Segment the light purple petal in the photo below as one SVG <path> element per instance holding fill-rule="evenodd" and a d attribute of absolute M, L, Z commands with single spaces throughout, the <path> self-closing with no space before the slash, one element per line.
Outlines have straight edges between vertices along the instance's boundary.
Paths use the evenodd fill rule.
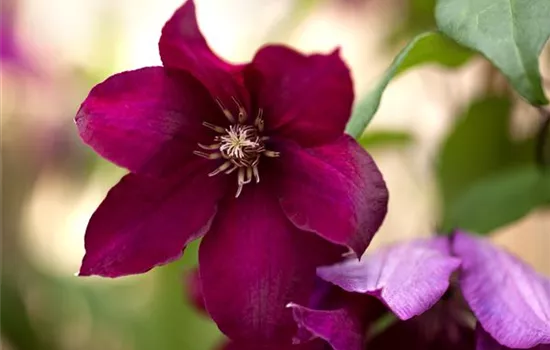
<path fill-rule="evenodd" d="M 222 332 L 235 341 L 243 342 L 284 344 L 290 343 L 296 329 L 291 310 L 285 307 L 290 302 L 306 303 L 314 288 L 316 267 L 328 261 L 334 262 L 342 255 L 341 247 L 329 243 L 311 233 L 298 230 L 285 218 L 274 195 L 270 194 L 261 184 L 250 184 L 237 199 L 231 197 L 222 205 L 209 231 L 201 243 L 199 251 L 199 265 L 206 308 Z"/>
<path fill-rule="evenodd" d="M 515 350 L 508 347 L 504 346 L 500 344 L 493 338 L 478 324 L 476 328 L 476 350 Z M 543 345 L 539 345 L 531 348 L 528 350 L 550 350 L 550 344 Z"/>
<path fill-rule="evenodd" d="M 248 88 L 255 95 L 258 108 L 262 108 L 264 112 L 266 129 L 275 135 L 283 136 L 307 147 L 318 145 L 333 141 L 342 135 L 346 124 L 351 114 L 351 109 L 354 97 L 352 81 L 349 70 L 341 58 L 338 50 L 328 55 L 317 54 L 313 55 L 304 55 L 288 47 L 273 45 L 262 48 L 258 51 L 252 62 L 245 70 L 245 77 Z"/>
<path fill-rule="evenodd" d="M 304 149 L 292 144 L 282 145 L 280 162 L 282 166 L 281 187 L 278 193 L 282 207 L 287 216 L 298 228 L 316 233 L 334 243 L 344 245 L 353 249 L 358 256 L 362 255 L 375 233 L 383 222 L 387 210 L 388 192 L 383 177 L 370 155 L 349 136 L 343 135 L 336 141 L 316 148 Z"/>
<path fill-rule="evenodd" d="M 124 275 L 143 273 L 158 265 L 164 264 L 180 257 L 186 244 L 206 232 L 216 211 L 216 204 L 225 191 L 225 177 L 208 177 L 209 165 L 207 160 L 197 159 L 183 172 L 175 173 L 172 178 L 160 179 L 132 174 L 127 175 L 111 189 L 90 220 L 86 231 L 85 240 L 86 253 L 80 271 L 80 276 L 97 275 L 108 277 L 116 277 Z"/>
<path fill-rule="evenodd" d="M 316 310 L 301 306 L 297 304 L 292 303 L 287 306 L 292 307 L 294 319 L 299 326 L 310 332 L 314 338 L 320 338 L 328 342 L 334 350 L 362 350 L 366 328 L 362 321 L 357 314 L 348 308 L 344 308 L 332 310 Z M 301 333 L 302 337 L 298 337 L 295 341 L 311 340 L 309 339 L 303 339 L 304 333 Z"/>
<path fill-rule="evenodd" d="M 448 241 L 445 237 L 428 240 L 421 240 L 398 244 L 380 249 L 372 254 L 368 254 L 360 261 L 353 259 L 331 266 L 322 267 L 318 269 L 318 276 L 327 281 L 333 283 L 350 292 L 363 293 L 375 296 L 385 303 L 399 318 L 405 320 L 422 313 L 431 308 L 442 296 L 448 288 L 450 276 L 460 266 L 460 261 L 450 255 Z"/>
<path fill-rule="evenodd" d="M 539 344 L 550 343 L 550 280 L 539 275 L 527 265 L 503 249 L 497 248 L 487 241 L 461 232 L 454 235 L 453 248 L 454 254 L 463 260 L 460 277 L 460 285 L 464 296 L 475 315 L 485 330 L 500 343 L 511 348 L 529 348 Z"/>
<path fill-rule="evenodd" d="M 224 61 L 213 52 L 200 31 L 197 21 L 194 1 L 188 0 L 179 8 L 165 25 L 159 43 L 160 55 L 165 67 L 187 71 L 204 85 L 208 89 L 212 96 L 221 100 L 227 108 L 236 108 L 232 98 L 239 100 L 245 107 L 249 107 L 249 96 L 242 81 L 241 68 Z"/>
<path fill-rule="evenodd" d="M 173 171 L 186 162 L 197 157 L 192 152 L 197 146 L 197 142 L 207 142 L 212 140 L 202 123 L 207 117 L 211 122 L 217 116 L 223 118 L 219 110 L 202 86 L 186 73 L 169 71 L 161 67 L 150 67 L 114 75 L 92 89 L 78 111 L 75 121 L 82 139 L 98 153 L 110 161 L 135 173 L 162 175 Z"/>

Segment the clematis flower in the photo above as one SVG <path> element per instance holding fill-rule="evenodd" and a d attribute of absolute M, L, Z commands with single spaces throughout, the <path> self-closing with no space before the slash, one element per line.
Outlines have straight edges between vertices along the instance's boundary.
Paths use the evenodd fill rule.
<path fill-rule="evenodd" d="M 340 307 L 326 307 L 325 299 L 306 306 L 290 304 L 295 318 L 301 329 L 296 338 L 298 343 L 314 338 L 320 338 L 331 344 L 335 350 L 422 349 L 492 350 L 501 349 L 550 349 L 550 280 L 539 275 L 522 262 L 504 250 L 493 246 L 489 242 L 462 232 L 456 232 L 451 239 L 441 237 L 390 246 L 366 257 L 362 261 L 351 260 L 318 269 L 318 276 L 328 282 L 332 288 L 340 287 L 344 292 L 339 299 Z M 380 300 L 399 319 L 380 333 L 373 336 L 367 336 L 367 330 L 376 322 L 376 318 L 359 318 L 361 314 L 369 313 L 369 308 L 359 308 L 351 301 L 359 297 Z M 453 274 L 457 276 L 457 285 L 451 283 Z"/>
<path fill-rule="evenodd" d="M 86 254 L 80 269 L 80 276 L 95 275 L 113 277 L 141 273 L 179 258 L 189 241 L 203 237 L 199 251 L 199 269 L 206 310 L 222 331 L 234 341 L 289 343 L 295 330 L 292 314 L 285 306 L 289 301 L 305 302 L 313 289 L 316 266 L 335 262 L 348 247 L 361 256 L 385 217 L 388 195 L 383 178 L 372 159 L 354 140 L 343 132 L 351 111 L 353 92 L 349 70 L 336 51 L 327 55 L 305 55 L 283 46 L 266 46 L 259 50 L 250 63 L 234 65 L 221 59 L 209 48 L 198 27 L 194 3 L 188 0 L 164 26 L 159 44 L 163 67 L 148 67 L 115 75 L 93 88 L 77 113 L 75 121 L 82 139 L 100 155 L 131 172 L 111 189 L 90 220 L 85 235 Z"/>

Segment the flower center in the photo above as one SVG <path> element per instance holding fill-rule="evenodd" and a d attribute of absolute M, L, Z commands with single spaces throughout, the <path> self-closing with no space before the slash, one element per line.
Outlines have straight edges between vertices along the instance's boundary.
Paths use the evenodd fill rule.
<path fill-rule="evenodd" d="M 220 134 L 214 137 L 214 143 L 210 145 L 197 144 L 201 149 L 210 152 L 206 152 L 197 150 L 192 153 L 207 159 L 218 159 L 222 158 L 226 161 L 213 171 L 207 175 L 214 176 L 221 173 L 230 174 L 237 170 L 237 180 L 238 186 L 236 197 L 238 197 L 242 191 L 244 185 L 252 182 L 253 177 L 258 184 L 260 180 L 258 166 L 260 161 L 261 155 L 268 157 L 279 157 L 281 153 L 272 151 L 266 149 L 264 143 L 269 137 L 261 135 L 264 130 L 263 112 L 260 108 L 254 121 L 253 125 L 247 124 L 248 114 L 242 105 L 234 98 L 233 99 L 238 108 L 239 112 L 237 119 L 217 98 L 216 101 L 231 124 L 228 128 L 223 128 L 207 122 L 203 122 L 204 126 Z"/>

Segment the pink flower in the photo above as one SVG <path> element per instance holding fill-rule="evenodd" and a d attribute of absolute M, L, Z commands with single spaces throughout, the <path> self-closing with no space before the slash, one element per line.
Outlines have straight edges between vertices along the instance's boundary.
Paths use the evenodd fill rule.
<path fill-rule="evenodd" d="M 300 328 L 296 341 L 308 343 L 311 339 L 318 338 L 325 340 L 335 350 L 382 350 L 386 349 L 461 350 L 494 350 L 517 349 L 550 350 L 550 279 L 541 276 L 525 263 L 503 249 L 494 246 L 486 240 L 458 230 L 452 237 L 437 237 L 392 245 L 366 256 L 361 261 L 349 260 L 330 266 L 318 268 L 318 275 L 328 284 L 322 285 L 329 293 L 319 289 L 315 292 L 322 295 L 311 299 L 307 307 L 290 304 Z M 373 317 L 371 304 L 360 305 L 374 298 L 383 303 L 398 319 L 380 333 L 369 337 L 365 330 L 371 328 L 378 318 Z M 334 288 L 341 293 L 335 297 L 331 294 Z M 455 283 L 451 283 L 453 274 L 457 277 Z"/>
<path fill-rule="evenodd" d="M 388 196 L 383 178 L 372 159 L 354 140 L 343 132 L 351 111 L 353 92 L 349 71 L 337 52 L 327 55 L 304 55 L 284 46 L 267 46 L 259 50 L 250 63 L 238 65 L 227 63 L 212 52 L 199 30 L 192 1 L 187 1 L 164 26 L 159 46 L 164 67 L 148 67 L 115 75 L 93 88 L 77 113 L 76 122 L 82 139 L 103 157 L 130 171 L 108 194 L 90 220 L 85 237 L 86 252 L 80 271 L 80 276 L 95 275 L 111 277 L 141 273 L 179 258 L 188 242 L 204 236 L 199 251 L 200 274 L 206 309 L 224 333 L 234 340 L 289 342 L 295 330 L 291 312 L 284 306 L 290 301 L 304 301 L 312 290 L 317 266 L 334 262 L 347 246 L 360 255 L 366 249 L 385 216 Z"/>

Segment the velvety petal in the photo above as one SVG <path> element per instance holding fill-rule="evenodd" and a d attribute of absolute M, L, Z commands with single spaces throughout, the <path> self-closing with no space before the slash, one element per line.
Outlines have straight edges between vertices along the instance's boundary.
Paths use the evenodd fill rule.
<path fill-rule="evenodd" d="M 478 324 L 476 331 L 476 350 L 514 350 L 510 348 L 500 344 L 494 339 Z M 531 348 L 528 350 L 550 350 L 550 344 L 543 345 L 539 345 Z"/>
<path fill-rule="evenodd" d="M 188 74 L 167 70 L 161 67 L 150 67 L 114 75 L 92 89 L 78 111 L 75 121 L 83 140 L 102 156 L 116 164 L 136 173 L 161 174 L 172 171 L 190 158 L 197 158 L 192 153 L 197 146 L 198 141 L 207 141 L 201 138 L 207 136 L 207 129 L 202 126 L 202 121 L 216 116 L 220 116 L 220 112 L 200 84 Z"/>
<path fill-rule="evenodd" d="M 225 62 L 212 51 L 200 31 L 196 17 L 194 0 L 187 0 L 174 14 L 163 28 L 159 44 L 160 54 L 164 66 L 183 70 L 188 72 L 203 84 L 210 92 L 212 96 L 221 100 L 227 108 L 236 108 L 232 96 L 241 102 L 245 107 L 249 107 L 249 96 L 244 86 L 241 75 L 241 68 Z"/>
<path fill-rule="evenodd" d="M 133 174 L 126 175 L 120 182 L 111 189 L 90 220 L 86 231 L 85 242 L 86 253 L 80 271 L 80 276 L 95 275 L 114 277 L 145 272 L 158 265 L 164 264 L 180 257 L 186 244 L 192 240 L 204 234 L 208 229 L 216 211 L 216 204 L 225 191 L 225 177 L 208 177 L 209 161 L 199 159 L 188 165 L 186 172 L 175 174 L 172 178 L 164 179 L 151 178 Z"/>
<path fill-rule="evenodd" d="M 453 246 L 453 253 L 463 260 L 460 277 L 460 285 L 465 298 L 478 320 L 486 331 L 501 344 L 513 348 L 529 348 L 540 344 L 550 343 L 550 280 L 539 275 L 527 265 L 506 251 L 494 246 L 488 241 L 460 232 L 454 235 Z"/>
<path fill-rule="evenodd" d="M 341 135 L 350 116 L 354 97 L 353 86 L 349 70 L 341 58 L 338 50 L 328 55 L 317 54 L 311 55 L 304 55 L 290 48 L 282 46 L 267 46 L 258 51 L 252 62 L 245 70 L 245 79 L 250 92 L 255 95 L 255 99 L 258 108 L 262 108 L 264 112 L 266 129 L 271 133 L 281 135 L 305 146 L 313 146 L 333 141 Z"/>
<path fill-rule="evenodd" d="M 334 350 L 362 350 L 363 340 L 365 329 L 361 321 L 353 311 L 347 308 L 331 310 L 315 310 L 292 303 L 287 306 L 292 308 L 295 321 L 299 326 L 304 328 L 311 333 L 311 336 L 320 338 L 328 342 Z M 303 341 L 299 337 L 296 341 Z"/>
<path fill-rule="evenodd" d="M 370 155 L 363 149 L 349 135 L 344 135 L 333 142 L 316 148 L 304 149 L 294 144 L 282 144 L 280 162 L 282 167 L 280 183 L 281 187 L 278 193 L 282 207 L 287 216 L 298 228 L 316 233 L 334 243 L 351 247 L 357 255 L 361 256 L 382 223 L 387 212 L 388 192 L 382 175 Z"/>
<path fill-rule="evenodd" d="M 184 279 L 186 294 L 188 300 L 198 311 L 206 313 L 203 294 L 202 289 L 202 283 L 200 277 L 199 268 L 193 268 L 193 269 L 184 274 Z"/>
<path fill-rule="evenodd" d="M 450 256 L 448 240 L 444 237 L 428 240 L 421 240 L 398 244 L 380 249 L 372 254 L 368 254 L 360 261 L 353 259 L 335 265 L 318 268 L 318 275 L 325 280 L 335 284 L 347 291 L 372 295 L 380 299 L 401 319 L 407 319 L 420 314 L 431 308 L 443 295 L 448 288 L 451 274 L 461 265 L 459 260 Z"/>
<path fill-rule="evenodd" d="M 206 308 L 222 332 L 235 341 L 259 343 L 290 344 L 296 328 L 291 310 L 284 307 L 291 301 L 306 303 L 313 289 L 315 280 L 315 268 L 327 261 L 336 261 L 342 253 L 341 248 L 325 241 L 311 233 L 298 230 L 285 218 L 275 197 L 261 185 L 248 185 L 237 199 L 230 198 L 222 205 L 211 229 L 201 243 L 199 251 L 199 263 Z"/>

